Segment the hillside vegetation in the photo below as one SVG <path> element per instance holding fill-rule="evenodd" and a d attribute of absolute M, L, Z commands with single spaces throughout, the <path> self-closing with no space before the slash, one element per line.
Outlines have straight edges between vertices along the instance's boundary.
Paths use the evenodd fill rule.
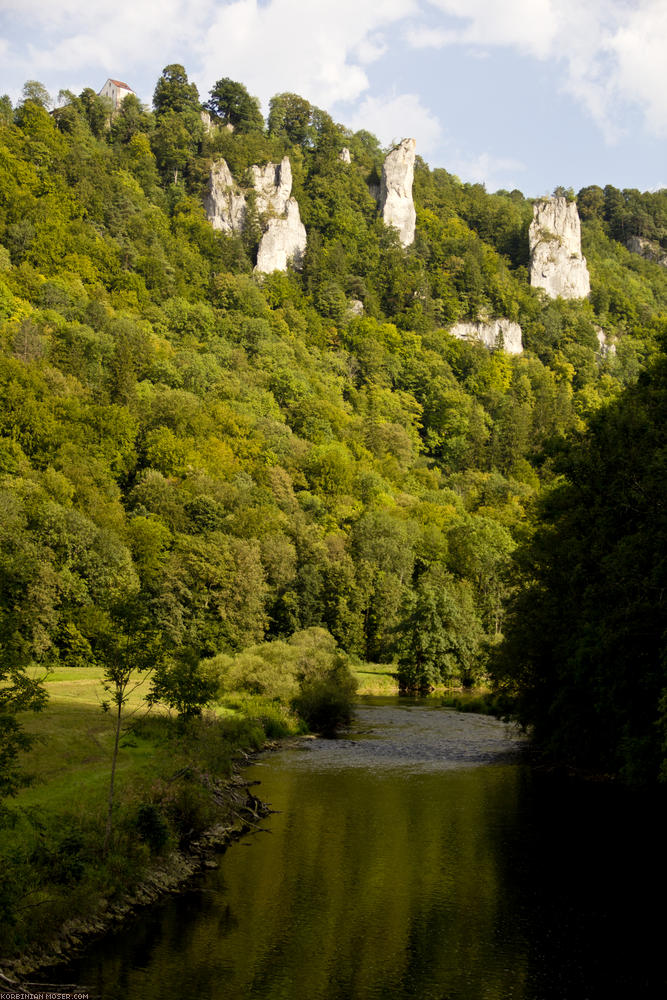
<path fill-rule="evenodd" d="M 93 91 L 64 95 L 51 113 L 43 89 L 31 82 L 18 108 L 0 98 L 0 534 L 0 671 L 3 687 L 3 793 L 21 783 L 15 766 L 25 737 L 15 711 L 39 707 L 43 694 L 34 679 L 52 668 L 99 668 L 111 686 L 111 704 L 121 708 L 118 667 L 152 671 L 152 698 L 188 718 L 215 701 L 280 705 L 286 731 L 295 731 L 295 712 L 320 729 L 322 702 L 341 720 L 351 692 L 349 660 L 393 664 L 404 690 L 423 691 L 438 681 L 467 687 L 488 679 L 489 652 L 500 644 L 507 600 L 520 584 L 510 570 L 515 550 L 533 538 L 535 498 L 562 486 L 564 440 L 577 438 L 605 407 L 618 408 L 659 350 L 667 306 L 666 269 L 627 251 L 623 242 L 632 234 L 667 243 L 667 195 L 591 187 L 578 194 L 592 287 L 591 301 L 548 300 L 528 284 L 528 230 L 533 206 L 519 191 L 488 193 L 418 159 L 415 175 L 417 238 L 406 251 L 380 219 L 368 186 L 378 182 L 385 153 L 369 132 L 351 132 L 295 94 L 276 95 L 266 124 L 244 86 L 222 78 L 210 95 L 211 129 L 201 120 L 201 98 L 181 66 L 170 66 L 157 83 L 152 112 L 130 95 L 115 115 Z M 212 161 L 223 156 L 239 184 L 250 167 L 288 155 L 308 243 L 302 272 L 252 274 L 260 231 L 251 223 L 240 237 L 213 231 L 201 206 Z M 518 357 L 457 340 L 446 332 L 455 320 L 506 317 L 522 325 L 525 352 Z M 601 355 L 597 327 L 617 349 Z M 506 665 L 498 670 L 507 689 L 517 686 Z M 363 316 L 351 315 L 350 300 L 363 302 Z M 343 145 L 352 152 L 350 165 L 338 158 Z"/>

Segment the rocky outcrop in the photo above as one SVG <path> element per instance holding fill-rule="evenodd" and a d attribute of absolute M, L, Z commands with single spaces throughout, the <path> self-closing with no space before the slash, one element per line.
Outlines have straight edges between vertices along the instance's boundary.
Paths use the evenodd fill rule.
<path fill-rule="evenodd" d="M 204 203 L 207 216 L 213 228 L 228 234 L 242 232 L 245 225 L 247 208 L 244 194 L 239 190 L 234 181 L 225 159 L 220 159 L 212 165 L 208 191 Z"/>
<path fill-rule="evenodd" d="M 595 330 L 598 343 L 598 356 L 602 359 L 616 355 L 616 346 L 613 342 L 609 341 L 603 329 L 599 327 L 595 327 Z"/>
<path fill-rule="evenodd" d="M 563 197 L 555 197 L 538 201 L 534 204 L 532 221 L 529 231 L 529 238 L 531 261 L 530 281 L 532 286 L 544 289 L 551 298 L 585 299 L 590 293 L 590 280 L 585 258 L 581 254 L 581 232 L 580 221 L 576 204 Z"/>
<path fill-rule="evenodd" d="M 456 338 L 479 343 L 491 350 L 501 349 L 510 354 L 521 354 L 523 350 L 522 341 L 522 330 L 520 325 L 506 319 L 497 319 L 489 322 L 463 322 L 455 324 L 448 332 Z"/>
<path fill-rule="evenodd" d="M 307 242 L 306 230 L 301 221 L 298 203 L 291 195 L 292 183 L 291 163 L 288 157 L 284 157 L 280 164 L 269 163 L 262 167 L 254 165 L 250 168 L 256 208 L 263 232 L 259 247 L 255 270 L 261 273 L 269 273 L 275 270 L 286 270 L 290 261 L 297 267 L 301 265 Z M 206 215 L 214 228 L 226 233 L 242 233 L 247 223 L 248 207 L 245 194 L 236 186 L 225 159 L 213 163 L 205 205 Z"/>
<path fill-rule="evenodd" d="M 398 231 L 400 240 L 404 248 L 414 243 L 416 216 L 412 193 L 416 143 L 415 139 L 406 138 L 388 154 L 383 165 L 380 195 L 380 208 L 385 224 L 393 227 Z"/>
<path fill-rule="evenodd" d="M 259 246 L 255 271 L 262 273 L 270 273 L 277 270 L 284 272 L 291 261 L 296 269 L 301 266 L 307 242 L 306 230 L 300 218 L 299 207 L 295 198 L 288 198 L 284 216 L 269 218 Z"/>
<path fill-rule="evenodd" d="M 253 187 L 256 193 L 256 206 L 259 213 L 272 213 L 276 215 L 282 215 L 286 213 L 292 187 L 292 175 L 289 157 L 285 156 L 279 164 L 269 163 L 262 167 L 253 165 L 250 170 L 253 181 Z"/>
<path fill-rule="evenodd" d="M 251 171 L 256 197 L 256 205 L 264 231 L 259 247 L 255 272 L 270 273 L 276 270 L 285 271 L 290 261 L 297 268 L 301 266 L 307 242 L 306 230 L 300 218 L 299 206 L 295 198 L 291 197 L 292 177 L 290 160 L 286 155 L 279 165 L 270 163 L 263 167 L 252 166 Z"/>
<path fill-rule="evenodd" d="M 339 160 L 346 164 L 351 164 L 351 154 L 349 148 L 343 147 L 338 156 Z"/>
<path fill-rule="evenodd" d="M 626 246 L 632 252 L 639 255 L 644 258 L 667 268 L 667 254 L 658 243 L 641 236 L 631 236 L 628 240 Z"/>

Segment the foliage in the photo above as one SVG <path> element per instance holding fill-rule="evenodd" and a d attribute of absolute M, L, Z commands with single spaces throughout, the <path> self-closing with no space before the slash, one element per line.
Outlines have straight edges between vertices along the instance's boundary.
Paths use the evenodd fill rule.
<path fill-rule="evenodd" d="M 180 113 L 190 110 L 198 113 L 200 105 L 198 89 L 194 83 L 189 83 L 187 73 L 181 64 L 170 64 L 164 68 L 155 88 L 153 96 L 153 106 L 158 117 L 168 111 Z"/>
<path fill-rule="evenodd" d="M 350 722 L 356 683 L 350 670 L 348 658 L 336 645 L 334 638 L 324 628 L 312 627 L 294 633 L 289 642 L 275 641 L 254 646 L 234 657 L 220 655 L 206 664 L 210 673 L 217 671 L 223 697 L 244 691 L 251 695 L 293 707 L 310 729 L 332 735 L 338 727 Z"/>
<path fill-rule="evenodd" d="M 256 129 L 263 130 L 264 122 L 257 98 L 251 97 L 243 84 L 226 77 L 218 80 L 210 91 L 210 97 L 206 106 L 221 122 L 232 126 L 234 130 L 240 133 L 245 133 Z"/>
<path fill-rule="evenodd" d="M 665 752 L 667 679 L 664 641 L 666 532 L 664 487 L 667 452 L 665 425 L 667 398 L 665 392 L 666 358 L 662 354 L 632 387 L 592 419 L 590 428 L 558 458 L 558 469 L 562 477 L 542 502 L 536 535 L 521 551 L 519 587 L 513 599 L 506 639 L 493 670 L 500 687 L 518 698 L 519 719 L 534 729 L 536 741 L 550 753 L 576 764 L 620 774 L 628 781 L 653 781 L 667 773 Z"/>
<path fill-rule="evenodd" d="M 136 597 L 159 640 L 150 639 L 155 694 L 185 716 L 195 715 L 210 698 L 210 680 L 200 660 L 217 663 L 225 693 L 264 708 L 279 729 L 308 685 L 327 687 L 333 656 L 353 655 L 387 665 L 399 658 L 404 688 L 422 689 L 439 680 L 469 685 L 485 675 L 485 648 L 503 632 L 515 547 L 530 535 L 534 498 L 553 484 L 563 439 L 577 435 L 653 362 L 667 305 L 665 269 L 622 246 L 629 232 L 662 241 L 664 195 L 588 188 L 578 194 L 593 288 L 590 302 L 549 301 L 528 285 L 527 233 L 533 206 L 519 191 L 488 193 L 418 159 L 415 172 L 417 238 L 407 251 L 380 219 L 369 185 L 378 184 L 384 154 L 374 135 L 348 130 L 296 93 L 274 95 L 266 132 L 257 103 L 242 84 L 223 77 L 212 91 L 213 127 L 205 133 L 197 91 L 181 65 L 171 64 L 156 84 L 153 113 L 129 96 L 115 113 L 91 90 L 62 94 L 52 115 L 34 87 L 17 109 L 0 104 L 0 337 L 1 653 L 21 681 L 54 666 L 118 660 L 108 629 L 123 598 Z M 254 236 L 223 235 L 208 224 L 201 204 L 212 160 L 223 155 L 240 184 L 251 165 L 275 161 L 289 154 L 295 191 L 309 236 L 303 271 L 254 277 Z M 526 350 L 518 357 L 457 340 L 447 332 L 457 319 L 498 316 L 520 321 Z M 316 629 L 335 643 L 317 677 L 300 676 L 292 636 Z M 617 352 L 599 350 L 598 326 Z M 363 315 L 351 316 L 351 299 L 362 303 Z M 343 145 L 352 152 L 350 164 L 338 158 Z"/>
<path fill-rule="evenodd" d="M 175 651 L 172 657 L 161 662 L 156 669 L 151 683 L 150 702 L 163 702 L 176 710 L 180 718 L 185 719 L 201 715 L 203 709 L 214 700 L 218 687 L 217 677 L 205 672 L 194 650 L 183 647 Z"/>

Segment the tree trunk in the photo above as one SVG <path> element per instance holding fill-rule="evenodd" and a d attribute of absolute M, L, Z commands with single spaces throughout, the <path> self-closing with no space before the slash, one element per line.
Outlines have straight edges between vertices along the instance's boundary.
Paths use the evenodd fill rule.
<path fill-rule="evenodd" d="M 112 762 L 108 800 L 108 809 L 105 836 L 103 850 L 104 855 L 107 854 L 110 842 L 112 829 L 112 819 L 114 799 L 115 774 L 118 754 L 122 714 L 122 698 L 118 699 L 116 726 Z"/>

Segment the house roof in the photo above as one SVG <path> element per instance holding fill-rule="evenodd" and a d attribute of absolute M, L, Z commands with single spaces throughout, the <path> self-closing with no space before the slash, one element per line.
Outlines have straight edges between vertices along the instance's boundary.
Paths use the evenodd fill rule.
<path fill-rule="evenodd" d="M 120 88 L 125 89 L 132 92 L 132 88 L 124 82 L 110 78 L 109 77 L 109 82 L 110 82 Z"/>

